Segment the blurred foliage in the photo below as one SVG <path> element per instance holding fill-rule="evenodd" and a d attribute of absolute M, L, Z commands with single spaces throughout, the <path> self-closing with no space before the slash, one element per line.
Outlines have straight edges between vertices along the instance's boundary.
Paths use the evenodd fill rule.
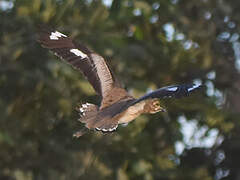
<path fill-rule="evenodd" d="M 239 180 L 240 176 L 240 140 L 239 136 L 240 130 L 240 80 L 239 76 L 240 64 L 240 45 L 239 41 L 240 19 L 240 1 L 214 0 L 168 0 L 121 0 L 80 0 L 0 0 L 0 160 L 0 179 L 18 180 L 75 179 L 116 179 L 120 180 L 137 179 L 151 180 L 156 179 L 199 179 L 203 180 L 222 179 Z M 74 108 L 80 102 L 100 103 L 91 87 L 80 73 L 60 61 L 35 41 L 38 24 L 46 24 L 70 35 L 105 57 L 111 65 L 114 71 L 128 90 L 135 96 L 139 96 L 148 90 L 170 84 L 190 82 L 192 80 L 206 84 L 206 90 L 191 97 L 179 100 L 168 100 L 161 102 L 168 108 L 168 113 L 160 113 L 153 115 L 143 115 L 125 128 L 119 127 L 117 132 L 106 135 L 97 132 L 88 134 L 78 139 L 72 138 L 72 134 L 83 125 L 77 123 L 78 115 Z M 181 117 L 185 118 L 186 122 L 197 121 L 197 127 L 196 132 L 203 127 L 207 129 L 200 142 L 211 134 L 212 130 L 216 130 L 217 134 L 214 144 L 210 146 L 190 145 L 185 143 L 184 132 L 180 121 Z M 181 141 L 185 146 L 184 151 L 179 153 L 176 144 Z"/>

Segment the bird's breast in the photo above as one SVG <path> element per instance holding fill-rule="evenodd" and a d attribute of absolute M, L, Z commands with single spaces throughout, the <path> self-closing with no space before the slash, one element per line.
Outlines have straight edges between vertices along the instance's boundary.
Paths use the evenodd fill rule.
<path fill-rule="evenodd" d="M 143 101 L 141 102 L 129 107 L 127 110 L 123 111 L 119 117 L 118 124 L 128 123 L 136 118 L 144 112 L 144 107 L 146 103 L 147 102 Z"/>

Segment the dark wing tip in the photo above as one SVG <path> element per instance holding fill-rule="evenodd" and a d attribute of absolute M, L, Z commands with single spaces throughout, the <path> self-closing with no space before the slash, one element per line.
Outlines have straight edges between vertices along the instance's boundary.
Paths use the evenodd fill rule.
<path fill-rule="evenodd" d="M 69 41 L 69 38 L 64 34 L 45 25 L 39 25 L 37 31 L 37 36 L 36 41 L 40 43 L 43 47 L 50 48 L 52 48 L 51 45 L 57 46 L 55 45 L 60 44 L 62 47 L 63 42 Z"/>
<path fill-rule="evenodd" d="M 186 84 L 175 86 L 168 88 L 166 89 L 168 90 L 172 90 L 172 88 L 176 88 L 175 92 L 173 89 L 173 97 L 179 98 L 183 97 L 188 96 L 193 93 L 203 88 L 204 86 L 199 84 L 189 83 L 187 84 Z"/>
<path fill-rule="evenodd" d="M 72 39 L 66 35 L 57 30 L 47 26 L 48 25 L 38 25 L 37 30 L 37 36 L 36 41 L 42 45 L 45 48 L 53 49 L 54 48 L 68 48 L 77 49 L 81 51 L 86 54 L 90 54 L 94 52 L 90 50 L 90 49 L 80 43 L 77 42 Z"/>
<path fill-rule="evenodd" d="M 157 97 L 158 98 L 170 98 L 174 97 L 176 98 L 180 98 L 188 96 L 196 91 L 197 91 L 203 88 L 205 86 L 203 85 L 191 83 L 185 83 L 187 84 L 178 85 L 174 85 L 161 88 L 157 90 L 152 93 L 151 92 L 148 96 L 153 98 Z"/>

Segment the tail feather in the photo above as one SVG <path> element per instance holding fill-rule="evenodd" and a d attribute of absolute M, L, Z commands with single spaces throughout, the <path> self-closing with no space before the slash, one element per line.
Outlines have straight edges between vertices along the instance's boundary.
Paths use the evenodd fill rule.
<path fill-rule="evenodd" d="M 118 126 L 118 122 L 116 118 L 115 119 L 110 115 L 111 113 L 116 107 L 114 106 L 105 109 L 99 110 L 99 107 L 96 105 L 88 103 L 87 103 L 80 105 L 77 109 L 79 112 L 80 117 L 79 121 L 82 123 L 84 123 L 86 128 L 89 129 L 93 129 L 104 132 L 112 132 L 116 130 Z M 82 136 L 83 133 L 84 135 L 84 131 L 79 131 L 73 136 L 78 137 Z"/>
<path fill-rule="evenodd" d="M 96 117 L 96 115 L 98 111 L 98 109 L 99 109 L 97 105 L 92 104 L 88 103 L 87 103 L 80 105 L 78 108 L 79 113 L 80 117 L 79 121 L 83 123 L 87 123 L 87 121 L 88 121 L 93 118 L 90 117 Z"/>

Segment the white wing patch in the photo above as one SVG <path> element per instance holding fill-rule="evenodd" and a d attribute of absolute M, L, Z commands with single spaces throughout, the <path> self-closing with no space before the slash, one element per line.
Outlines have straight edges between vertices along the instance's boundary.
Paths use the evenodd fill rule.
<path fill-rule="evenodd" d="M 53 32 L 50 33 L 52 34 L 48 37 L 52 40 L 57 40 L 61 37 L 67 37 L 67 36 L 57 31 Z"/>
<path fill-rule="evenodd" d="M 166 90 L 170 91 L 175 91 L 179 88 L 177 87 L 171 87 Z"/>
<path fill-rule="evenodd" d="M 199 87 L 201 85 L 195 85 L 195 84 L 190 88 L 188 88 L 188 92 L 189 92 Z"/>
<path fill-rule="evenodd" d="M 80 49 L 71 49 L 70 52 L 71 52 L 77 56 L 80 56 L 82 59 L 87 57 L 87 55 L 79 50 Z"/>

